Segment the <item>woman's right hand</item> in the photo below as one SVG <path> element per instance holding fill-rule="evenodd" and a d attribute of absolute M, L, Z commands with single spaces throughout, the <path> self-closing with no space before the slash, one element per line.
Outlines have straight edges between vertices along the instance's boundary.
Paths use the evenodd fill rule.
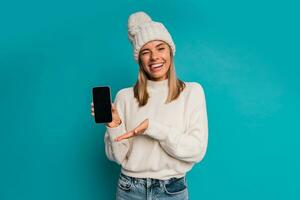
<path fill-rule="evenodd" d="M 122 122 L 120 117 L 119 116 L 118 112 L 114 104 L 112 103 L 111 109 L 112 113 L 112 122 L 106 123 L 106 126 L 111 127 L 111 128 L 119 126 Z M 94 105 L 92 101 L 91 106 L 91 114 L 94 118 L 95 115 L 94 112 Z"/>

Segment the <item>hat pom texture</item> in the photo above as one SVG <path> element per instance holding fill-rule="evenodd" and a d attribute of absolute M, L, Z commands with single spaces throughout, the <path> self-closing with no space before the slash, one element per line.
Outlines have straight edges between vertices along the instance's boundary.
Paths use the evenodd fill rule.
<path fill-rule="evenodd" d="M 135 13 L 131 15 L 130 16 L 128 22 L 128 30 L 130 34 L 130 35 L 134 36 L 137 33 L 138 27 L 145 23 L 148 23 L 152 21 L 151 17 L 146 14 L 147 13 L 142 12 L 139 12 Z"/>

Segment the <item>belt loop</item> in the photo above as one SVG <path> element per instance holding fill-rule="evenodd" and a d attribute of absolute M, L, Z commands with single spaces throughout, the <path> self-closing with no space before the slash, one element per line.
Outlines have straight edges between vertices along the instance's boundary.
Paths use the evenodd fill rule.
<path fill-rule="evenodd" d="M 146 187 L 149 188 L 151 187 L 151 184 L 152 182 L 150 178 L 146 178 Z"/>
<path fill-rule="evenodd" d="M 163 189 L 165 182 L 165 180 L 161 180 L 159 181 L 160 187 L 161 188 Z"/>
<path fill-rule="evenodd" d="M 133 180 L 132 180 L 135 185 L 139 184 L 138 183 L 138 179 L 137 178 L 133 178 Z"/>

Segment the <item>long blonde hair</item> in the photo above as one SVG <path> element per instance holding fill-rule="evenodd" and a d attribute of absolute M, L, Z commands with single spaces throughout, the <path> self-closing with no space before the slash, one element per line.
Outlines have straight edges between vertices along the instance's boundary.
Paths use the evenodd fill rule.
<path fill-rule="evenodd" d="M 170 51 L 171 62 L 170 67 L 167 73 L 168 81 L 168 88 L 169 88 L 168 92 L 168 96 L 165 102 L 165 103 L 169 103 L 172 101 L 177 99 L 180 95 L 180 94 L 186 86 L 186 84 L 182 81 L 177 78 L 175 68 L 173 55 L 171 49 L 168 44 Z M 145 71 L 143 67 L 139 56 L 138 62 L 139 66 L 138 80 L 136 82 L 133 88 L 134 92 L 134 96 L 137 100 L 139 103 L 139 107 L 141 107 L 147 104 L 149 96 L 147 89 L 147 80 L 150 79 L 148 75 Z"/>

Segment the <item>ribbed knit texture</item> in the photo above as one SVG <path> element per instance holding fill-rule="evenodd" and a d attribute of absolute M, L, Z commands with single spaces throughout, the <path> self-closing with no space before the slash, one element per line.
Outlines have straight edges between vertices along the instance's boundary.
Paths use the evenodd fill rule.
<path fill-rule="evenodd" d="M 170 45 L 173 55 L 174 57 L 175 55 L 176 49 L 172 37 L 166 28 L 162 23 L 158 22 L 152 21 L 151 17 L 146 14 L 145 12 L 140 11 L 130 15 L 128 19 L 128 37 L 130 41 L 133 46 L 133 53 L 135 61 L 138 62 L 138 56 L 141 48 L 147 43 L 154 40 L 161 40 L 165 42 Z"/>

